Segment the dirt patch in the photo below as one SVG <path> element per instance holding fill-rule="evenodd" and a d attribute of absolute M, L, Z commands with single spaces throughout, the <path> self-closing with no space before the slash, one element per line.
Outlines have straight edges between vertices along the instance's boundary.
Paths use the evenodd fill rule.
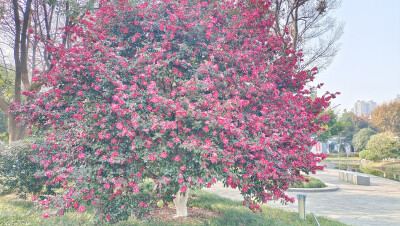
<path fill-rule="evenodd" d="M 188 208 L 188 217 L 175 217 L 177 218 L 172 217 L 176 214 L 176 212 L 175 208 L 167 207 L 165 207 L 161 208 L 157 207 L 151 211 L 150 214 L 152 217 L 154 221 L 166 221 L 180 223 L 192 224 L 197 223 L 202 223 L 207 220 L 211 218 L 217 218 L 222 217 L 222 214 L 208 210 L 198 208 L 194 207 L 192 208 Z"/>

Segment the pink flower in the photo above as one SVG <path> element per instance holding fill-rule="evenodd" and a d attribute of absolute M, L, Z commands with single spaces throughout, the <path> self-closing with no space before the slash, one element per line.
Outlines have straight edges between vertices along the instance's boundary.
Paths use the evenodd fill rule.
<path fill-rule="evenodd" d="M 183 171 L 186 169 L 186 166 L 184 165 L 179 168 Z"/>
<path fill-rule="evenodd" d="M 78 156 L 79 159 L 84 159 L 85 157 L 85 153 L 83 153 L 81 152 Z"/>
<path fill-rule="evenodd" d="M 74 118 L 80 120 L 84 117 L 83 116 L 79 114 L 78 115 L 77 113 L 73 115 Z"/>
<path fill-rule="evenodd" d="M 174 159 L 174 161 L 179 162 L 180 160 L 180 156 L 178 155 L 176 155 Z"/>
<path fill-rule="evenodd" d="M 149 157 L 150 162 L 151 161 L 155 161 L 155 156 L 151 155 Z"/>
<path fill-rule="evenodd" d="M 208 126 L 204 126 L 203 129 L 204 132 L 208 132 L 209 130 Z"/>
<path fill-rule="evenodd" d="M 43 218 L 48 218 L 50 215 L 49 211 L 48 213 L 47 211 L 44 215 L 43 213 Z"/>
<path fill-rule="evenodd" d="M 47 170 L 45 173 L 45 176 L 51 177 L 52 175 L 52 171 L 51 170 Z"/>
<path fill-rule="evenodd" d="M 173 23 L 176 21 L 175 17 L 176 16 L 172 15 L 170 17 L 170 22 Z"/>
<path fill-rule="evenodd" d="M 110 189 L 110 184 L 106 183 L 104 186 L 104 188 L 109 189 Z"/>
<path fill-rule="evenodd" d="M 182 193 L 185 193 L 187 188 L 187 186 L 182 186 L 180 190 L 181 190 Z"/>
<path fill-rule="evenodd" d="M 79 206 L 78 211 L 79 212 L 81 213 L 85 211 L 85 206 Z"/>
<path fill-rule="evenodd" d="M 165 152 L 161 152 L 161 156 L 162 158 L 166 158 L 167 157 L 167 153 Z"/>

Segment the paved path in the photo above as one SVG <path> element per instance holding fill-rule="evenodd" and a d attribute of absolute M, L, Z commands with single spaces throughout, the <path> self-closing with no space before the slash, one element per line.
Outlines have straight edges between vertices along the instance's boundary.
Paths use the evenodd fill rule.
<path fill-rule="evenodd" d="M 337 220 L 350 225 L 360 225 L 365 226 L 372 225 L 385 226 L 387 225 L 400 226 L 400 182 L 398 182 L 387 179 L 369 175 L 371 179 L 371 186 L 365 186 L 355 185 L 339 180 L 339 171 L 332 169 L 326 169 L 322 172 L 318 172 L 318 174 L 312 176 L 326 182 L 338 186 L 339 190 L 331 192 L 307 193 L 306 206 L 307 213 L 312 212 L 318 216 L 323 216 Z M 221 184 L 217 184 L 212 187 L 204 190 L 235 200 L 243 200 L 238 190 L 224 188 Z M 266 205 L 276 207 L 291 211 L 298 212 L 297 200 L 294 204 L 282 205 L 278 202 L 271 202 Z M 292 197 L 296 197 L 299 192 L 287 192 Z"/>

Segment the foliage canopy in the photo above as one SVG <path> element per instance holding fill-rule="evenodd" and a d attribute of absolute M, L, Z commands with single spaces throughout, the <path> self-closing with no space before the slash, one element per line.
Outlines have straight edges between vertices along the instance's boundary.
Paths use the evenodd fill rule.
<path fill-rule="evenodd" d="M 71 37 L 71 48 L 61 45 L 47 46 L 54 57 L 51 72 L 34 75 L 33 79 L 45 82 L 48 91 L 42 93 L 24 92 L 32 100 L 26 105 L 13 107 L 28 114 L 27 120 L 31 123 L 30 132 L 46 136 L 47 144 L 31 144 L 36 153 L 33 158 L 44 166 L 41 176 L 48 177 L 47 184 L 61 184 L 65 192 L 55 198 L 41 202 L 45 208 L 54 204 L 59 214 L 74 208 L 83 213 L 88 205 L 94 206 L 97 219 L 114 222 L 127 219 L 133 213 L 139 218 L 146 217 L 154 202 L 142 193 L 139 186 L 145 178 L 154 178 L 159 198 L 169 202 L 178 191 L 184 192 L 190 188 L 209 187 L 219 179 L 227 186 L 239 189 L 244 197 L 244 204 L 253 210 L 260 209 L 258 203 L 281 198 L 283 202 L 294 201 L 284 193 L 289 185 L 305 179 L 299 172 L 313 173 L 322 168 L 316 164 L 323 155 L 310 153 L 310 147 L 315 143 L 310 137 L 318 132 L 328 117 L 318 115 L 328 106 L 333 94 L 312 98 L 306 84 L 314 79 L 317 70 L 297 71 L 297 63 L 300 57 L 287 43 L 289 36 L 276 36 L 273 31 L 274 17 L 268 1 L 218 1 L 211 3 L 196 1 L 155 1 L 132 6 L 125 1 L 103 1 L 101 8 L 94 15 L 88 12 L 75 26 L 66 28 Z"/>

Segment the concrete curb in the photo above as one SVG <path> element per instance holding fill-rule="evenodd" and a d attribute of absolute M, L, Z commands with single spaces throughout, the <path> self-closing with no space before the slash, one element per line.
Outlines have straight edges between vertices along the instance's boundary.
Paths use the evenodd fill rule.
<path fill-rule="evenodd" d="M 286 191 L 291 192 L 308 192 L 312 193 L 321 192 L 331 192 L 336 191 L 340 188 L 337 186 L 332 184 L 326 183 L 327 187 L 321 188 L 290 188 Z"/>

